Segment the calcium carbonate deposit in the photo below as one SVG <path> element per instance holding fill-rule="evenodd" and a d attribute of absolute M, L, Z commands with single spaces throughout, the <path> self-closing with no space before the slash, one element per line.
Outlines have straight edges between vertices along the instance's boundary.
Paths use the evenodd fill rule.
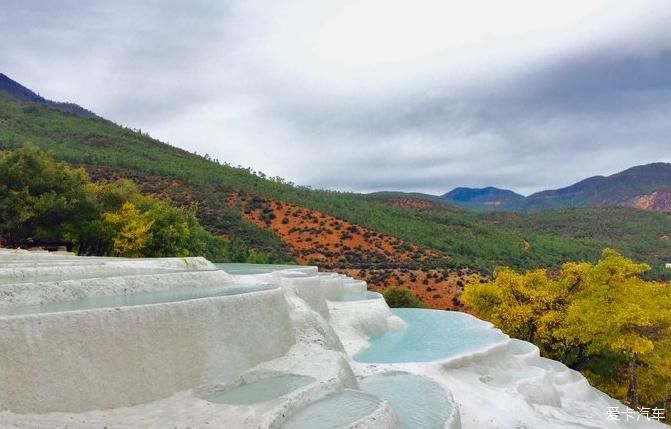
<path fill-rule="evenodd" d="M 610 410 L 627 408 L 590 386 L 583 376 L 555 361 L 542 358 L 533 344 L 511 339 L 487 323 L 467 315 L 427 310 L 390 310 L 381 295 L 367 292 L 365 283 L 335 273 L 319 273 L 315 267 L 213 264 L 202 258 L 123 259 L 90 257 L 0 249 L 0 428 L 382 428 L 662 428 L 666 426 L 643 418 L 615 418 Z"/>

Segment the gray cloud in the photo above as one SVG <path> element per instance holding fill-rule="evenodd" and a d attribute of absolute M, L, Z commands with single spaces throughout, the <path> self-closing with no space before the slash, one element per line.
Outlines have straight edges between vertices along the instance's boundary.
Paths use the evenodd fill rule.
<path fill-rule="evenodd" d="M 290 179 L 301 184 L 355 191 L 398 190 L 443 193 L 456 186 L 502 186 L 526 193 L 545 188 L 563 186 L 590 175 L 612 173 L 636 164 L 671 160 L 667 149 L 671 126 L 671 31 L 663 24 L 670 14 L 661 10 L 646 26 L 625 25 L 615 20 L 600 39 L 569 43 L 519 57 L 512 46 L 509 62 L 478 60 L 465 69 L 458 63 L 419 60 L 388 69 L 391 75 L 341 74 L 314 61 L 299 44 L 312 36 L 292 27 L 296 22 L 309 29 L 320 17 L 309 8 L 282 9 L 272 3 L 148 1 L 144 2 L 7 1 L 0 16 L 0 70 L 52 99 L 75 101 L 119 123 L 144 129 L 173 144 Z M 288 21 L 300 12 L 302 21 Z"/>

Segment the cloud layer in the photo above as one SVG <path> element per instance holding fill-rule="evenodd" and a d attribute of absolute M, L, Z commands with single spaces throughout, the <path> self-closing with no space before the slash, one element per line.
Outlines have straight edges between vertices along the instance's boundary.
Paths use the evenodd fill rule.
<path fill-rule="evenodd" d="M 671 10 L 665 0 L 617 1 L 603 0 L 552 2 L 521 0 L 508 2 L 420 0 L 411 2 L 371 0 L 322 2 L 304 0 L 228 2 L 130 1 L 104 2 L 9 0 L 0 15 L 0 70 L 50 99 L 73 101 L 119 123 L 143 129 L 172 144 L 312 186 L 360 191 L 397 190 L 443 193 L 456 186 L 500 186 L 524 193 L 566 185 L 593 174 L 609 174 L 642 162 L 671 161 L 668 146 L 671 129 L 671 39 Z"/>

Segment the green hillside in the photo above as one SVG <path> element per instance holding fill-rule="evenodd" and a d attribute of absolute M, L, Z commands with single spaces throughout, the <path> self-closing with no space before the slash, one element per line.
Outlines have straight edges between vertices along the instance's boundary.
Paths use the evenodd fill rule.
<path fill-rule="evenodd" d="M 155 182 L 178 180 L 182 187 L 172 192 L 157 184 L 154 188 L 174 200 L 179 200 L 181 193 L 187 193 L 198 205 L 198 218 L 207 229 L 229 239 L 237 250 L 234 260 L 244 260 L 253 252 L 269 262 L 285 262 L 292 259 L 287 247 L 278 237 L 243 220 L 237 209 L 228 207 L 227 201 L 232 192 L 243 192 L 292 203 L 329 214 L 452 256 L 450 266 L 467 266 L 488 273 L 500 264 L 522 269 L 540 266 L 557 267 L 566 260 L 597 259 L 603 247 L 615 247 L 630 257 L 650 263 L 655 269 L 655 277 L 666 276 L 662 266 L 671 253 L 671 218 L 667 215 L 630 209 L 612 210 L 588 209 L 541 212 L 533 215 L 514 215 L 506 213 L 479 213 L 463 210 L 416 210 L 390 206 L 383 201 L 370 196 L 296 187 L 279 179 L 270 180 L 257 176 L 249 169 L 235 168 L 173 147 L 140 133 L 97 118 L 82 118 L 34 103 L 22 102 L 0 94 L 0 148 L 14 149 L 30 143 L 45 149 L 55 158 L 86 166 L 98 179 L 117 175 L 134 178 L 145 189 Z"/>

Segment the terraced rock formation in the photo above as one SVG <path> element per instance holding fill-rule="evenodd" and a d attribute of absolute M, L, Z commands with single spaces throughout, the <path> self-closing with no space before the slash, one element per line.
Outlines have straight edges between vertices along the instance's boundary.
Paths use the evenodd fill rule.
<path fill-rule="evenodd" d="M 316 267 L 213 264 L 201 258 L 130 259 L 89 257 L 0 249 L 0 426 L 15 428 L 154 428 L 173 427 L 272 428 L 301 429 L 327 427 L 367 429 L 483 429 L 496 427 L 561 428 L 660 428 L 664 426 L 643 416 L 627 422 L 608 418 L 608 411 L 625 407 L 589 385 L 580 374 L 555 361 L 542 358 L 533 344 L 511 339 L 489 324 L 464 313 L 416 309 L 389 309 L 381 295 L 367 291 L 366 284 L 341 274 L 318 272 Z"/>

